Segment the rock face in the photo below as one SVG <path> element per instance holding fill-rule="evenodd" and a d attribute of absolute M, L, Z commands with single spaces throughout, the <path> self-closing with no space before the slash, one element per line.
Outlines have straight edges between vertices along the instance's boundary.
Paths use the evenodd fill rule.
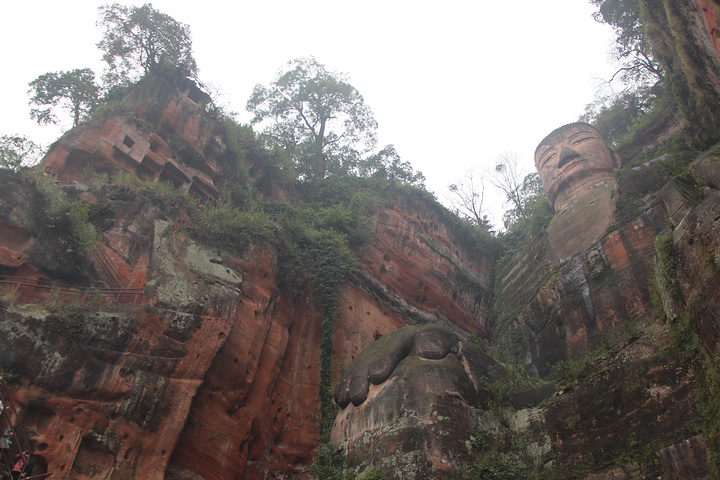
<path fill-rule="evenodd" d="M 456 478 L 472 460 L 467 446 L 474 432 L 466 427 L 474 423 L 474 409 L 488 408 L 489 394 L 483 382 L 489 368 L 496 366 L 496 362 L 480 349 L 464 342 L 458 342 L 447 328 L 429 324 L 424 326 L 406 327 L 386 335 L 368 347 L 355 359 L 337 384 L 334 397 L 340 408 L 331 437 L 334 447 L 346 450 L 350 467 L 373 465 L 393 474 L 400 472 L 404 478 Z"/>
<path fill-rule="evenodd" d="M 522 339 L 515 346 L 518 353 L 533 370 L 542 376 L 549 375 L 550 367 L 561 360 L 580 358 L 584 353 L 600 344 L 602 337 L 616 338 L 628 320 L 641 325 L 655 318 L 648 280 L 654 272 L 655 237 L 667 226 L 668 216 L 658 193 L 643 196 L 645 189 L 662 184 L 668 178 L 661 173 L 658 163 L 634 168 L 619 180 L 620 200 L 626 191 L 635 198 L 640 197 L 641 208 L 636 208 L 634 215 L 622 209 L 616 213 L 615 225 L 621 216 L 639 215 L 559 264 L 549 243 L 542 237 L 537 243 L 521 246 L 499 269 L 496 290 L 498 296 L 495 306 L 500 334 Z"/>
<path fill-rule="evenodd" d="M 334 395 L 340 408 L 332 435 L 332 443 L 347 454 L 349 465 L 359 471 L 375 467 L 394 478 L 465 478 L 468 465 L 497 451 L 506 452 L 501 468 L 514 472 L 519 457 L 536 466 L 552 460 L 552 472 L 559 476 L 576 476 L 579 469 L 598 473 L 579 479 L 642 478 L 664 471 L 672 478 L 708 478 L 706 439 L 699 429 L 698 371 L 685 360 L 662 317 L 656 297 L 664 295 L 658 272 L 656 238 L 670 233 L 676 266 L 679 298 L 663 312 L 671 319 L 684 309 L 692 312 L 700 342 L 711 355 L 718 354 L 718 305 L 714 293 L 718 285 L 717 269 L 720 208 L 720 196 L 715 187 L 718 157 L 710 152 L 691 163 L 694 174 L 705 180 L 705 198 L 695 206 L 680 193 L 656 161 L 627 170 L 618 177 L 618 200 L 611 230 L 577 253 L 561 260 L 546 237 L 535 238 L 507 256 L 497 270 L 495 307 L 498 341 L 540 377 L 550 377 L 552 365 L 596 355 L 573 385 L 553 392 L 553 385 L 542 385 L 516 396 L 513 409 L 488 414 L 489 399 L 503 377 L 490 368 L 495 360 L 472 357 L 462 341 L 455 353 L 444 356 L 447 342 L 437 341 L 444 362 L 421 358 L 414 345 L 421 340 L 420 330 L 402 329 L 379 339 L 354 359 L 337 385 Z M 449 363 L 465 365 L 457 374 Z M 526 445 L 519 455 L 512 443 Z M 458 427 L 462 424 L 473 426 L 471 431 Z"/>
<path fill-rule="evenodd" d="M 443 214 L 426 208 L 422 203 L 408 199 L 391 209 L 379 211 L 373 218 L 372 228 L 375 240 L 357 252 L 360 268 L 342 296 L 339 315 L 342 320 L 334 324 L 334 343 L 339 362 L 335 366 L 348 366 L 356 355 L 378 338 L 404 325 L 434 323 L 456 328 L 465 336 L 472 334 L 488 337 L 488 321 L 492 296 L 492 275 L 493 253 L 464 246 L 460 238 Z M 339 368 L 334 371 L 334 378 L 339 377 Z"/>
<path fill-rule="evenodd" d="M 676 96 L 684 129 L 691 131 L 698 145 L 707 145 L 720 141 L 716 127 L 718 120 L 717 109 L 720 104 L 720 57 L 718 53 L 718 29 L 720 25 L 717 2 L 705 0 L 693 0 L 683 5 L 672 0 L 649 0 L 643 9 L 643 20 L 646 26 L 647 36 L 652 45 L 655 58 L 665 69 L 664 78 L 669 79 L 671 88 L 675 91 L 684 93 Z"/>
<path fill-rule="evenodd" d="M 150 180 L 168 182 L 199 198 L 214 198 L 217 193 L 215 182 L 219 174 L 218 162 L 225 148 L 224 140 L 219 131 L 219 125 L 204 114 L 204 106 L 210 99 L 192 82 L 182 77 L 168 78 L 152 77 L 134 89 L 130 96 L 117 105 L 109 105 L 107 118 L 80 125 L 52 146 L 43 162 L 46 171 L 54 175 L 62 182 L 82 180 L 85 169 L 90 168 L 97 172 L 113 173 L 119 171 L 129 172 Z"/>
<path fill-rule="evenodd" d="M 67 247 L 75 232 L 72 222 L 48 235 L 47 218 L 36 214 L 45 204 L 44 192 L 25 177 L 3 177 L 0 219 L 0 271 L 2 282 L 19 294 L 4 296 L 0 316 L 0 366 L 18 377 L 11 386 L 20 419 L 33 442 L 36 471 L 52 472 L 54 478 L 232 479 L 303 476 L 318 444 L 321 314 L 310 293 L 278 286 L 278 254 L 270 245 L 251 245 L 241 256 L 188 236 L 189 208 L 147 188 L 117 183 L 93 186 L 88 166 L 98 174 L 124 171 L 152 181 L 165 181 L 203 201 L 213 200 L 229 160 L 223 128 L 207 116 L 199 90 L 181 80 L 152 78 L 141 84 L 119 107 L 120 112 L 70 131 L 53 146 L 42 166 L 59 179 L 52 192 L 61 192 L 79 209 L 103 232 L 93 251 Z M 334 378 L 369 344 L 404 325 L 433 322 L 461 329 L 463 335 L 485 335 L 490 309 L 493 254 L 464 245 L 452 219 L 438 206 L 419 199 L 399 199 L 396 208 L 379 207 L 371 216 L 375 241 L 357 250 L 359 268 L 343 290 L 335 331 Z M 113 307 L 103 292 L 115 289 L 142 291 L 139 299 Z M 67 292 L 52 300 L 59 283 L 66 284 Z"/>
<path fill-rule="evenodd" d="M 663 449 L 672 450 L 686 441 L 696 441 L 697 427 L 689 420 L 697 417 L 696 394 L 693 383 L 695 372 L 678 358 L 667 355 L 668 332 L 662 326 L 657 325 L 625 346 L 615 355 L 608 354 L 589 374 L 589 380 L 548 400 L 544 418 L 545 428 L 553 441 L 554 466 L 557 473 L 577 471 L 577 465 L 584 465 L 589 471 L 601 471 L 609 465 L 624 466 L 623 478 L 639 478 L 659 469 L 672 473 L 671 478 L 704 478 L 708 470 L 695 467 L 696 475 L 687 477 L 677 476 L 686 467 L 705 460 L 701 449 L 682 458 L 671 459 L 661 453 Z M 641 470 L 628 475 L 632 468 Z M 614 478 L 608 475 L 594 478 Z"/>
<path fill-rule="evenodd" d="M 498 259 L 496 250 L 469 235 L 449 212 L 417 192 L 398 194 L 365 207 L 373 241 L 353 246 L 358 265 L 342 286 L 332 326 L 332 358 L 319 358 L 328 341 L 317 292 L 307 285 L 290 285 L 281 272 L 282 244 L 269 241 L 215 243 L 192 228 L 198 213 L 210 210 L 229 178 L 241 178 L 266 207 L 301 194 L 278 187 L 266 165 L 241 156 L 226 126 L 213 116 L 205 95 L 185 78 L 168 76 L 145 79 L 122 101 L 108 106 L 98 118 L 67 133 L 52 147 L 43 164 L 44 178 L 0 172 L 0 367 L 11 374 L 10 391 L 19 414 L 9 419 L 29 433 L 36 471 L 60 479 L 160 479 L 311 478 L 308 467 L 320 442 L 321 387 L 331 369 L 339 410 L 330 440 L 355 474 L 376 466 L 390 478 L 524 477 L 528 472 L 585 479 L 706 478 L 718 446 L 716 413 L 719 403 L 720 303 L 720 160 L 715 147 L 696 159 L 675 152 L 609 177 L 609 166 L 588 183 L 568 149 L 555 152 L 569 175 L 555 186 L 557 214 L 553 223 Z M 681 125 L 668 115 L 655 137 L 633 147 L 627 160 L 667 135 L 698 123 L 696 139 L 712 139 L 720 88 L 716 3 L 694 0 L 682 8 L 670 0 L 648 0 L 643 4 L 649 33 L 676 87 L 688 86 L 690 105 L 709 105 L 710 109 L 684 109 Z M 512 364 L 500 364 L 478 345 L 483 337 L 529 371 L 533 379 L 521 376 Z M 691 172 L 668 176 L 659 163 L 678 161 Z M 274 236 L 290 235 L 273 216 Z M 198 207 L 177 192 L 197 198 Z"/>
<path fill-rule="evenodd" d="M 534 245 L 520 246 L 498 270 L 495 308 L 499 340 L 514 349 L 516 356 L 541 377 L 549 375 L 552 366 L 566 360 L 596 358 L 584 368 L 582 380 L 547 400 L 543 428 L 552 439 L 555 473 L 576 471 L 579 465 L 602 474 L 586 478 L 640 478 L 658 471 L 658 464 L 673 478 L 707 478 L 705 438 L 699 432 L 698 386 L 705 381 L 696 379 L 698 365 L 689 364 L 681 350 L 691 348 L 687 337 L 683 345 L 668 331 L 680 315 L 693 319 L 690 327 L 712 359 L 718 352 L 718 304 L 710 298 L 717 287 L 718 234 L 716 221 L 720 207 L 714 180 L 717 163 L 714 153 L 707 153 L 690 164 L 695 176 L 705 181 L 704 198 L 696 204 L 659 169 L 660 162 L 681 161 L 669 156 L 622 172 L 618 178 L 618 205 L 611 230 L 585 249 L 558 262 L 549 243 L 542 238 Z M 669 281 L 659 271 L 670 268 L 656 246 L 663 235 L 670 239 L 673 272 Z M 620 473 L 606 466 L 626 463 Z M 616 433 L 627 432 L 621 439 Z"/>

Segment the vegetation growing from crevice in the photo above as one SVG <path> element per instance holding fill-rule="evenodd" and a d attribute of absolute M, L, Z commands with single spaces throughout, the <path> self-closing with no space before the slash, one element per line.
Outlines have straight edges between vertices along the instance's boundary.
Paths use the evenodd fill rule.
<path fill-rule="evenodd" d="M 305 228 L 298 237 L 287 239 L 280 247 L 278 264 L 283 268 L 282 277 L 286 285 L 291 284 L 295 288 L 307 287 L 321 308 L 323 318 L 322 323 L 322 337 L 320 349 L 320 431 L 323 439 L 328 439 L 336 409 L 333 399 L 332 368 L 333 342 L 333 324 L 337 311 L 343 284 L 356 263 L 355 258 L 348 246 L 347 241 L 341 234 L 329 229 L 316 230 Z"/>
<path fill-rule="evenodd" d="M 615 356 L 626 346 L 641 336 L 641 328 L 629 321 L 623 324 L 621 335 L 616 339 L 610 339 L 601 335 L 599 346 L 587 352 L 580 358 L 576 360 L 566 360 L 558 362 L 551 367 L 552 378 L 560 389 L 571 389 L 602 371 L 604 361 Z"/>
<path fill-rule="evenodd" d="M 32 253 L 31 260 L 44 269 L 67 280 L 76 279 L 82 277 L 88 264 L 88 259 L 100 238 L 97 228 L 89 221 L 92 205 L 77 199 L 73 192 L 53 183 L 51 178 L 33 174 L 27 177 L 29 187 L 35 189 L 35 203 L 32 207 L 33 222 L 39 230 L 37 234 L 38 244 Z"/>
<path fill-rule="evenodd" d="M 99 193 L 112 199 L 126 200 L 139 199 L 147 201 L 159 208 L 160 212 L 165 215 L 177 213 L 181 209 L 187 209 L 196 205 L 196 200 L 182 190 L 167 182 L 158 182 L 146 181 L 133 174 L 125 172 L 117 172 L 110 176 L 102 175 L 96 179 L 89 178 L 91 185 L 98 185 Z"/>
<path fill-rule="evenodd" d="M 527 214 L 518 220 L 512 227 L 500 237 L 506 249 L 510 249 L 517 248 L 525 241 L 537 235 L 541 235 L 544 230 L 549 224 L 555 213 L 550 205 L 546 195 L 543 193 L 534 196 L 526 201 L 525 207 Z"/>
<path fill-rule="evenodd" d="M 618 186 L 618 193 L 614 199 L 615 207 L 615 213 L 613 217 L 613 222 L 608 229 L 608 232 L 622 228 L 645 212 L 649 206 L 648 201 L 653 199 L 652 195 L 660 191 L 667 181 L 667 177 L 661 170 L 656 162 L 635 167 L 627 166 L 615 171 L 615 176 Z"/>
<path fill-rule="evenodd" d="M 687 364 L 691 366 L 696 372 L 694 386 L 698 394 L 698 409 L 701 421 L 701 430 L 707 446 L 708 458 L 708 467 L 713 475 L 720 475 L 720 419 L 717 414 L 720 409 L 720 360 L 710 354 L 703 348 L 698 339 L 696 328 L 698 321 L 694 312 L 690 308 L 675 319 L 670 321 L 671 341 L 670 349 L 681 355 Z"/>
<path fill-rule="evenodd" d="M 677 102 L 679 112 L 686 121 L 686 131 L 690 144 L 695 148 L 705 148 L 718 141 L 717 125 L 720 119 L 717 113 L 718 93 L 708 80 L 713 74 L 717 74 L 701 44 L 690 37 L 696 30 L 692 28 L 694 20 L 689 14 L 689 9 L 667 0 L 659 0 L 641 4 L 641 15 L 656 56 L 665 68 L 666 72 L 664 76 L 666 87 Z"/>
<path fill-rule="evenodd" d="M 68 297 L 67 292 L 64 296 L 58 289 L 52 289 L 47 299 L 41 304 L 49 314 L 44 320 L 43 325 L 47 332 L 53 335 L 61 335 L 72 341 L 80 343 L 84 342 L 92 335 L 91 316 L 102 309 L 111 309 L 112 305 L 98 293 L 85 294 L 77 292 Z"/>
<path fill-rule="evenodd" d="M 259 209 L 250 211 L 234 207 L 226 203 L 219 202 L 214 204 L 210 204 L 199 210 L 193 210 L 191 224 L 188 228 L 192 235 L 212 245 L 241 254 L 253 243 L 264 244 L 270 243 L 273 238 L 272 226 L 269 216 Z"/>
<path fill-rule="evenodd" d="M 530 480 L 537 480 L 554 478 L 552 468 L 548 463 L 552 458 L 551 453 L 545 442 L 543 430 L 527 424 L 524 428 L 517 425 L 511 426 L 517 413 L 511 409 L 507 408 L 493 414 L 497 418 L 493 421 L 483 420 L 489 429 L 477 431 L 472 437 L 470 444 L 476 458 L 474 462 L 468 466 L 467 473 L 472 480 L 507 480 L 511 479 Z"/>
<path fill-rule="evenodd" d="M 690 161 L 695 159 L 696 155 L 692 155 L 690 158 L 678 157 L 672 160 L 660 163 L 662 169 L 673 181 L 676 187 L 685 198 L 689 201 L 691 205 L 697 205 L 704 197 L 704 190 L 701 182 L 692 172 L 690 166 Z"/>
<path fill-rule="evenodd" d="M 506 408 L 511 408 L 513 398 L 517 394 L 523 391 L 539 386 L 541 381 L 529 374 L 525 366 L 519 363 L 502 363 L 490 367 L 486 376 L 484 379 L 486 387 L 491 396 L 490 402 L 490 406 L 493 411 L 497 413 Z"/>
<path fill-rule="evenodd" d="M 657 259 L 657 265 L 659 270 L 660 280 L 662 281 L 664 292 L 669 296 L 671 300 L 677 302 L 681 301 L 681 295 L 677 283 L 675 271 L 676 267 L 675 261 L 672 252 L 673 243 L 672 238 L 669 234 L 661 234 L 656 237 L 655 242 L 655 248 Z"/>
<path fill-rule="evenodd" d="M 471 342 L 485 350 L 494 358 L 506 357 L 507 362 L 498 363 L 488 369 L 482 380 L 482 385 L 490 395 L 489 403 L 490 409 L 478 413 L 474 431 L 469 445 L 476 459 L 467 469 L 470 479 L 536 479 L 551 478 L 547 463 L 550 458 L 550 449 L 539 417 L 535 418 L 529 405 L 536 405 L 553 392 L 553 385 L 532 376 L 524 364 L 513 358 L 499 345 L 488 345 L 486 341 L 472 336 Z"/>
<path fill-rule="evenodd" d="M 321 479 L 341 478 L 342 462 L 329 445 L 329 437 L 337 408 L 334 403 L 332 375 L 333 355 L 333 325 L 337 312 L 343 285 L 357 262 L 350 248 L 349 237 L 362 226 L 357 214 L 348 214 L 341 206 L 334 209 L 312 209 L 301 210 L 284 202 L 273 202 L 265 205 L 266 214 L 272 215 L 277 226 L 278 238 L 278 279 L 282 288 L 311 293 L 322 313 L 322 335 L 320 349 L 320 381 L 319 386 L 320 408 L 319 417 L 320 445 L 315 454 L 312 469 Z M 356 239 L 363 235 L 355 234 Z"/>

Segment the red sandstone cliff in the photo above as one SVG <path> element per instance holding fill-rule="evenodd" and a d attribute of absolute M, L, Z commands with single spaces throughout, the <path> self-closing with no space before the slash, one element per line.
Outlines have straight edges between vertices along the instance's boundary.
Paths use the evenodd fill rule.
<path fill-rule="evenodd" d="M 54 478 L 152 478 L 177 480 L 304 477 L 318 442 L 321 312 L 310 288 L 288 288 L 279 279 L 278 251 L 268 242 L 253 243 L 244 251 L 222 248 L 191 233 L 195 206 L 144 186 L 98 181 L 103 173 L 125 172 L 152 182 L 163 181 L 207 204 L 214 201 L 234 164 L 227 130 L 206 109 L 207 97 L 184 78 L 151 78 L 139 85 L 128 98 L 109 107 L 102 116 L 69 132 L 54 145 L 44 161 L 45 179 L 0 174 L 0 367 L 16 376 L 9 384 L 19 415 L 11 420 L 29 432 L 37 472 L 52 472 Z M 486 397 L 471 404 L 441 381 L 435 384 L 442 392 L 421 418 L 433 422 L 404 430 L 397 440 L 372 436 L 396 427 L 393 414 L 405 414 L 402 388 L 394 392 L 391 409 L 381 402 L 363 410 L 384 413 L 381 423 L 357 413 L 358 424 L 368 426 L 367 445 L 383 446 L 365 457 L 362 444 L 351 454 L 354 465 L 364 465 L 407 448 L 404 465 L 413 466 L 413 450 L 434 446 L 422 471 L 443 471 L 449 478 L 491 444 L 509 451 L 522 446 L 525 461 L 545 462 L 563 475 L 590 478 L 638 478 L 662 468 L 670 478 L 704 478 L 707 441 L 699 425 L 699 379 L 705 373 L 679 356 L 669 331 L 679 314 L 690 312 L 704 354 L 716 359 L 720 343 L 717 288 L 720 247 L 717 154 L 710 152 L 692 164 L 695 174 L 705 182 L 705 198 L 693 207 L 654 163 L 624 171 L 618 179 L 619 194 L 612 228 L 590 247 L 562 262 L 552 257 L 542 234 L 531 238 L 496 267 L 493 253 L 467 244 L 449 216 L 432 202 L 402 194 L 369 212 L 373 241 L 353 248 L 359 265 L 344 285 L 334 326 L 333 379 L 338 379 L 364 349 L 380 337 L 409 324 L 438 323 L 455 329 L 458 348 L 447 355 L 460 377 L 471 368 L 463 343 L 473 334 L 488 336 L 491 332 L 535 373 L 545 378 L 559 361 L 580 359 L 608 341 L 615 346 L 598 355 L 573 385 L 554 392 L 532 391 L 511 411 L 489 411 Z M 674 63 L 678 74 L 697 81 L 697 96 L 717 103 L 717 7 L 711 2 L 694 0 L 682 17 L 670 0 L 653 0 L 656 32 L 667 30 L 667 61 L 688 57 L 681 38 L 694 38 L 707 62 L 698 65 Z M 660 284 L 655 240 L 662 231 L 671 233 L 677 293 Z M 264 166 L 246 157 L 241 167 L 264 200 L 292 197 L 266 178 Z M 414 372 L 416 359 L 410 354 L 393 381 L 421 392 L 435 377 Z M 77 239 L 77 219 L 92 223 L 103 235 L 91 250 Z M 444 436 L 457 451 L 438 451 L 437 436 Z M 494 323 L 489 318 L 494 276 L 497 280 Z M 475 375 L 465 389 L 483 391 L 482 376 Z M 51 217 L 39 210 L 60 203 Z M 678 126 L 670 121 L 659 130 L 675 132 Z M 671 319 L 663 324 L 658 308 Z M 368 395 L 379 398 L 375 384 Z"/>
<path fill-rule="evenodd" d="M 253 245 L 241 256 L 188 236 L 189 207 L 161 199 L 142 187 L 92 184 L 98 174 L 125 171 L 151 181 L 166 181 L 204 201 L 215 197 L 227 158 L 225 131 L 204 112 L 203 97 L 194 86 L 180 79 L 174 84 L 155 77 L 142 83 L 111 115 L 68 132 L 51 149 L 42 165 L 70 202 L 88 206 L 92 220 L 102 224 L 102 238 L 87 256 L 68 252 L 62 229 L 48 236 L 47 221 L 33 212 L 43 201 L 33 181 L 8 178 L 2 196 L 0 274 L 17 295 L 7 295 L 0 311 L 0 366 L 18 376 L 11 386 L 21 422 L 35 446 L 36 469 L 53 473 L 52 478 L 255 478 L 302 474 L 311 461 L 318 439 L 321 315 L 310 293 L 278 286 L 276 251 L 269 245 Z M 355 250 L 360 265 L 344 289 L 334 332 L 334 376 L 375 338 L 408 323 L 438 322 L 466 333 L 485 334 L 490 303 L 492 255 L 463 246 L 446 213 L 420 199 L 400 199 L 396 207 L 372 212 L 373 241 Z M 37 303 L 53 296 L 58 283 L 69 284 L 55 304 L 72 301 L 72 313 Z M 95 307 L 87 307 L 87 295 L 99 299 Z M 114 290 L 128 296 L 115 305 Z"/>

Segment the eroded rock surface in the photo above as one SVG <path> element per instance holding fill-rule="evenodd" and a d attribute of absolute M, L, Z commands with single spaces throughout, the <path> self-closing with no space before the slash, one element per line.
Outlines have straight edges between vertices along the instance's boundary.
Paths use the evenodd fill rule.
<path fill-rule="evenodd" d="M 214 197 L 226 166 L 223 130 L 203 113 L 204 98 L 191 84 L 155 78 L 142 83 L 122 105 L 122 111 L 68 132 L 52 148 L 42 167 L 59 178 L 58 186 L 70 200 L 89 208 L 92 222 L 102 230 L 102 239 L 87 257 L 78 248 L 68 255 L 67 236 L 51 235 L 44 219 L 34 214 L 43 201 L 34 183 L 2 178 L 0 203 L 0 274 L 9 275 L 12 289 L 20 280 L 43 286 L 18 289 L 21 294 L 2 305 L 0 366 L 19 375 L 11 389 L 36 451 L 36 463 L 58 478 L 234 479 L 304 475 L 318 443 L 321 313 L 307 289 L 282 289 L 278 284 L 278 253 L 269 245 L 252 245 L 240 256 L 188 236 L 189 206 L 168 205 L 148 191 L 116 184 L 89 187 L 88 166 L 97 174 L 122 171 L 155 181 L 166 181 L 204 201 Z M 360 267 L 342 292 L 335 328 L 335 379 L 369 343 L 405 325 L 431 321 L 459 327 L 463 335 L 485 335 L 490 306 L 492 265 L 495 255 L 463 244 L 455 226 L 444 213 L 420 200 L 407 199 L 372 212 L 375 241 L 357 250 Z M 90 290 L 69 291 L 62 299 L 81 304 L 82 293 L 96 289 L 130 289 L 138 295 L 136 305 L 124 305 L 109 313 L 106 300 L 68 315 L 38 304 L 48 299 L 56 282 Z"/>
<path fill-rule="evenodd" d="M 346 451 L 351 467 L 375 465 L 392 475 L 402 474 L 403 478 L 453 478 L 465 469 L 471 458 L 467 443 L 474 432 L 467 426 L 475 424 L 475 410 L 488 407 L 489 395 L 484 385 L 486 373 L 497 363 L 479 348 L 458 340 L 449 329 L 431 324 L 404 328 L 384 336 L 365 349 L 351 364 L 336 386 L 335 399 L 340 408 L 331 436 L 332 444 Z"/>

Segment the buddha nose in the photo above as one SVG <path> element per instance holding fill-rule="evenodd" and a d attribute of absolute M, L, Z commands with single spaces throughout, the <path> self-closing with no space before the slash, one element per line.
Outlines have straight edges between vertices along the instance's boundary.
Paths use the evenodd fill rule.
<path fill-rule="evenodd" d="M 560 156 L 558 164 L 558 168 L 561 168 L 569 162 L 576 159 L 582 156 L 577 152 L 571 148 L 567 147 L 563 147 L 560 153 Z"/>

